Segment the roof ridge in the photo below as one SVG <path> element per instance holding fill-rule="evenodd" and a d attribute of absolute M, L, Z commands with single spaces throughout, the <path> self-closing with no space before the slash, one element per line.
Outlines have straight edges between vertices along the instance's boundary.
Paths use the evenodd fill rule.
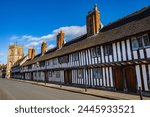
<path fill-rule="evenodd" d="M 128 15 L 118 19 L 118 20 L 117 20 L 108 24 L 101 29 L 99 30 L 103 32 L 103 31 L 106 31 L 110 29 L 107 29 L 108 27 L 111 27 L 113 25 L 118 23 L 124 20 L 130 19 L 129 18 L 139 15 L 139 14 L 143 13 L 149 9 L 150 9 L 150 6 L 146 6 L 146 7 L 140 9 L 140 10 L 131 13 L 131 14 Z M 128 22 L 124 22 L 124 23 L 128 23 Z M 112 28 L 109 28 L 112 29 Z M 129 21 L 130 22 L 130 21 Z"/>

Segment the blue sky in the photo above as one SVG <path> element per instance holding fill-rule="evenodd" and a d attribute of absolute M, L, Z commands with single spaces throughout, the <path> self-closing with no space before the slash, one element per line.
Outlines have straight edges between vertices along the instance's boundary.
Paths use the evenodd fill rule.
<path fill-rule="evenodd" d="M 27 47 L 35 47 L 37 50 L 37 54 L 40 50 L 40 45 L 44 38 L 48 43 L 48 48 L 51 48 L 55 46 L 56 39 L 56 35 L 59 30 L 64 30 L 66 34 L 65 40 L 69 40 L 75 37 L 86 33 L 85 27 L 86 21 L 86 16 L 89 10 L 92 10 L 95 3 L 97 3 L 100 11 L 101 17 L 101 22 L 106 25 L 116 20 L 125 16 L 142 8 L 150 5 L 150 0 L 0 0 L 0 63 L 7 63 L 8 45 L 17 42 L 18 45 L 24 46 L 25 50 L 25 54 L 27 54 Z"/>

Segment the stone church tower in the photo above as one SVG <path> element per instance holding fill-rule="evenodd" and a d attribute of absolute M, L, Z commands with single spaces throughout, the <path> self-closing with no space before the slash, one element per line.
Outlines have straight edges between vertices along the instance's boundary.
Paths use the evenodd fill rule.
<path fill-rule="evenodd" d="M 10 78 L 10 72 L 11 68 L 17 60 L 22 59 L 20 58 L 24 57 L 24 50 L 23 46 L 14 45 L 10 45 L 12 46 L 9 46 L 8 53 L 8 58 L 7 67 L 6 74 L 6 78 Z"/>

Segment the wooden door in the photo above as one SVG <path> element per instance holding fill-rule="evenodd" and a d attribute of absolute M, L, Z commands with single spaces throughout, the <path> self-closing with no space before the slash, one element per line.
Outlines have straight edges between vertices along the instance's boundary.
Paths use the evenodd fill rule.
<path fill-rule="evenodd" d="M 64 74 L 64 78 L 65 82 L 64 80 L 65 84 L 71 84 L 72 82 L 72 71 L 70 70 L 66 70 Z"/>
<path fill-rule="evenodd" d="M 128 67 L 124 68 L 124 70 L 125 76 L 127 88 L 129 92 L 136 92 L 136 84 L 137 84 L 136 80 L 135 71 L 134 67 Z"/>
<path fill-rule="evenodd" d="M 122 71 L 121 67 L 115 67 L 114 70 L 115 86 L 115 87 L 118 91 L 119 90 L 123 91 L 124 90 L 124 86 L 123 79 Z"/>

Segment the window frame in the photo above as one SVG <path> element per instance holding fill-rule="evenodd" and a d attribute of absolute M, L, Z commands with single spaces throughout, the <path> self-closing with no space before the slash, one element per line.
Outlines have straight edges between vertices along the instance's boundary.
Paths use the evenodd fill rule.
<path fill-rule="evenodd" d="M 92 75 L 93 75 L 93 78 L 95 78 L 95 79 L 102 79 L 103 76 L 103 71 L 102 71 L 102 68 L 100 68 L 98 67 L 98 68 L 93 68 L 93 74 Z M 95 74 L 96 73 L 96 75 Z M 96 77 L 95 77 L 96 76 Z"/>
<path fill-rule="evenodd" d="M 48 74 L 49 77 L 52 77 L 53 75 L 52 71 L 49 71 Z"/>
<path fill-rule="evenodd" d="M 112 49 L 112 44 L 107 44 L 103 46 L 104 48 L 104 55 L 107 56 L 113 55 L 113 49 L 112 51 L 113 47 Z"/>
<path fill-rule="evenodd" d="M 56 78 L 60 78 L 61 74 L 60 76 L 60 71 L 55 71 L 56 77 Z"/>
<path fill-rule="evenodd" d="M 138 43 L 138 47 L 140 45 L 139 42 L 140 42 L 139 39 L 141 39 L 142 45 L 143 46 L 138 48 L 140 49 L 144 48 L 143 36 L 138 36 L 137 39 Z"/>
<path fill-rule="evenodd" d="M 84 70 L 83 69 L 79 69 L 78 71 L 77 69 L 77 75 L 78 79 L 84 79 Z"/>
<path fill-rule="evenodd" d="M 142 49 L 147 48 L 149 48 L 150 46 L 150 38 L 148 34 L 143 34 L 145 35 L 141 35 L 136 37 L 131 38 L 132 48 L 133 51 Z M 148 37 L 149 45 L 145 46 L 147 45 L 145 45 L 144 36 L 147 36 Z M 137 40 L 138 44 L 138 47 L 135 48 L 133 44 L 133 40 Z M 144 46 L 140 47 L 139 46 L 139 39 L 137 38 L 139 38 L 142 37 L 142 45 Z"/>
<path fill-rule="evenodd" d="M 144 34 L 142 37 L 143 39 L 143 43 L 145 48 L 149 48 L 150 46 L 150 38 L 148 34 Z M 144 36 L 147 36 L 148 37 L 149 45 L 147 46 L 145 45 Z"/>
<path fill-rule="evenodd" d="M 101 51 L 100 46 L 97 46 L 96 49 L 96 56 L 99 57 L 101 56 Z M 99 53 L 98 51 L 99 48 Z"/>
<path fill-rule="evenodd" d="M 57 65 L 57 59 L 52 59 L 52 63 L 53 65 Z"/>
<path fill-rule="evenodd" d="M 91 52 L 92 58 L 95 58 L 96 56 L 96 48 L 94 46 L 92 49 L 91 47 Z"/>
<path fill-rule="evenodd" d="M 138 50 L 139 48 L 138 39 L 137 41 L 136 37 L 132 38 L 131 37 L 132 49 L 133 50 Z M 133 42 L 134 41 L 136 41 L 136 45 L 137 43 L 136 47 L 133 46 L 135 46 Z"/>
<path fill-rule="evenodd" d="M 79 61 L 79 52 L 75 52 L 77 53 L 73 53 L 72 56 L 72 61 L 75 62 L 75 61 Z"/>

